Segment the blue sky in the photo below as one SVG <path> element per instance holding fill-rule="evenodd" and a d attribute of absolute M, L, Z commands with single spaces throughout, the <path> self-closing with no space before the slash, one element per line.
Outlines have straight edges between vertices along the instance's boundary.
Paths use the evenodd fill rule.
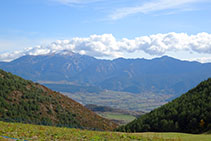
<path fill-rule="evenodd" d="M 0 9 L 0 53 L 3 55 L 0 59 L 4 61 L 5 53 L 19 51 L 29 47 L 35 47 L 39 45 L 44 46 L 49 46 L 57 40 L 70 40 L 75 37 L 82 38 L 88 38 L 93 35 L 101 35 L 100 38 L 105 34 L 112 34 L 112 36 L 108 36 L 122 42 L 123 37 L 131 40 L 135 40 L 136 37 L 140 37 L 161 34 L 177 33 L 178 34 L 170 34 L 177 37 L 183 33 L 189 36 L 193 35 L 196 36 L 193 40 L 198 40 L 199 36 L 196 34 L 205 32 L 204 37 L 209 39 L 211 35 L 211 0 L 178 0 L 174 1 L 170 0 L 115 0 L 111 1 L 107 0 L 6 0 L 1 2 Z M 169 49 L 161 53 L 153 53 L 147 49 L 134 50 L 124 51 L 118 54 L 117 57 L 141 57 L 150 58 L 163 55 L 170 55 L 182 59 L 188 59 L 190 60 L 203 58 L 211 61 L 211 46 L 208 42 L 197 44 L 201 47 L 190 47 L 192 50 L 186 49 Z M 78 52 L 80 52 L 97 57 L 105 57 L 106 55 L 111 58 L 116 56 L 114 55 L 109 56 L 109 52 L 103 54 L 98 54 L 92 50 L 81 49 L 81 46 Z M 196 41 L 192 41 L 189 46 L 193 44 Z M 149 47 L 155 45 L 150 43 Z M 106 51 L 102 49 L 98 49 L 96 50 Z M 204 49 L 198 49 L 204 46 Z M 159 45 L 156 47 L 160 50 Z M 200 35 L 200 38 L 205 39 Z M 160 37 L 156 36 L 156 39 Z"/>

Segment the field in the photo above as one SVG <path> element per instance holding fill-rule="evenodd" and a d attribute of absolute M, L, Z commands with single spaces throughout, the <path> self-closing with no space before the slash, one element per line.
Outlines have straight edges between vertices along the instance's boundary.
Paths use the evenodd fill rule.
<path fill-rule="evenodd" d="M 135 119 L 137 118 L 131 115 L 122 114 L 118 113 L 105 112 L 103 113 L 96 113 L 98 114 L 105 118 L 116 121 L 117 123 L 122 124 L 126 124 L 134 120 Z"/>
<path fill-rule="evenodd" d="M 164 140 L 173 141 L 190 141 L 188 140 L 195 141 L 208 141 L 211 139 L 211 135 L 209 134 L 205 134 L 195 135 L 191 134 L 175 133 L 125 133 L 111 132 L 93 131 L 81 130 L 77 129 L 63 128 L 56 127 L 42 126 L 26 124 L 0 122 L 0 140 L 3 141 L 8 139 L 2 137 L 5 136 L 22 140 L 38 141 L 55 140 L 73 140 L 73 141 L 77 140 L 100 141 L 106 141 L 111 140 L 116 141 L 121 140 L 125 141 L 130 140 L 153 141 L 151 140 L 160 141 L 166 141 Z"/>

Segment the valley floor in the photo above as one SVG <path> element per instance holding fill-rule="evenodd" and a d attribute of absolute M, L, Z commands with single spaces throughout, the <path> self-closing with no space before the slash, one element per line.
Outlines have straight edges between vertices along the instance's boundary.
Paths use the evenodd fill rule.
<path fill-rule="evenodd" d="M 122 140 L 120 141 L 135 140 L 147 141 L 150 140 L 160 141 L 166 140 L 171 141 L 178 141 L 176 140 L 183 141 L 210 141 L 211 137 L 211 134 L 201 134 L 197 135 L 180 133 L 154 133 L 150 132 L 144 133 L 129 133 L 109 132 L 95 131 L 91 131 L 76 129 L 64 128 L 45 126 L 34 125 L 17 123 L 13 123 L 1 122 L 0 120 L 0 141 L 8 140 L 2 136 L 4 136 L 25 140 L 35 141 L 37 140 L 41 141 L 52 140 L 74 140 L 102 141 L 100 140 L 107 141 L 113 140 L 115 141 Z"/>

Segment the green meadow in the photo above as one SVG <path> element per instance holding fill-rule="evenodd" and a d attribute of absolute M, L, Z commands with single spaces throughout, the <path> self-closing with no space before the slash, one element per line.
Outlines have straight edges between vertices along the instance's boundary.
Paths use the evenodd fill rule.
<path fill-rule="evenodd" d="M 211 134 L 200 134 L 196 135 L 192 134 L 176 133 L 153 133 L 149 132 L 145 133 L 128 133 L 112 132 L 92 131 L 76 129 L 45 126 L 34 125 L 28 124 L 14 123 L 0 122 L 0 140 L 3 141 L 8 139 L 1 137 L 4 136 L 10 137 L 12 138 L 16 138 L 20 140 L 36 141 L 61 140 L 71 140 L 76 141 L 74 140 L 87 141 L 119 141 L 117 140 L 125 141 L 130 140 L 151 141 L 155 140 L 156 141 L 166 141 L 164 140 L 173 141 L 191 141 L 210 141 L 211 137 Z"/>

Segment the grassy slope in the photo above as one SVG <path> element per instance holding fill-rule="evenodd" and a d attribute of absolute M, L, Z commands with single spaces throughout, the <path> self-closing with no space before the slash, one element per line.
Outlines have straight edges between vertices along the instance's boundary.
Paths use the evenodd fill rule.
<path fill-rule="evenodd" d="M 29 140 L 37 140 L 41 141 L 48 140 L 90 140 L 94 141 L 109 140 L 116 140 L 114 141 L 121 140 L 125 141 L 134 140 L 140 140 L 144 141 L 151 140 L 165 140 L 172 141 L 179 140 L 190 141 L 188 140 L 195 141 L 209 141 L 211 137 L 211 134 L 202 134 L 198 135 L 179 133 L 130 133 L 108 132 L 91 131 L 75 129 L 44 126 L 26 124 L 16 123 L 12 123 L 0 122 L 0 136 L 6 136 L 14 138 Z M 5 140 L 4 138 L 0 137 L 0 140 Z"/>
<path fill-rule="evenodd" d="M 49 125 L 63 126 L 70 127 L 79 127 L 92 129 L 105 130 L 110 130 L 114 129 L 117 125 L 110 121 L 99 116 L 73 100 L 57 92 L 55 92 L 39 84 L 28 81 L 21 78 L 10 73 L 0 70 L 0 121 L 19 122 L 36 124 Z"/>

